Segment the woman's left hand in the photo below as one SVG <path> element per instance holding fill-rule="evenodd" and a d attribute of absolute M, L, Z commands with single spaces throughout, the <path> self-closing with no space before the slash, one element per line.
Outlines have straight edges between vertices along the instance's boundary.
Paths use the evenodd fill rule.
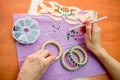
<path fill-rule="evenodd" d="M 22 66 L 19 73 L 17 80 L 39 80 L 50 64 L 54 62 L 55 58 L 55 56 L 54 56 L 47 50 L 40 50 L 28 56 Z"/>

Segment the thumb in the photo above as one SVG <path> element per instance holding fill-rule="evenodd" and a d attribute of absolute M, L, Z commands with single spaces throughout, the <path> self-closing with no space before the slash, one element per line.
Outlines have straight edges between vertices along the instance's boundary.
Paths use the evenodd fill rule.
<path fill-rule="evenodd" d="M 47 57 L 46 59 L 46 63 L 50 65 L 51 64 L 55 61 L 55 56 L 52 55 L 52 56 Z"/>
<path fill-rule="evenodd" d="M 90 39 L 88 34 L 86 32 L 85 34 L 85 40 L 87 43 Z"/>
<path fill-rule="evenodd" d="M 86 25 L 86 33 L 89 37 L 91 40 L 91 28 L 92 28 L 91 24 L 87 24 L 89 25 Z"/>

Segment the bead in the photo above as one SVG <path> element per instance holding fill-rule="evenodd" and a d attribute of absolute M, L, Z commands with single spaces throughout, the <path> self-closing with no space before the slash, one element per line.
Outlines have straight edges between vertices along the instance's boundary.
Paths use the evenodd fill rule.
<path fill-rule="evenodd" d="M 75 61 L 72 62 L 75 63 Z"/>
<path fill-rule="evenodd" d="M 77 63 L 74 64 L 77 66 Z"/>
<path fill-rule="evenodd" d="M 82 65 L 78 64 L 79 67 Z"/>
<path fill-rule="evenodd" d="M 70 60 L 73 61 L 72 57 Z"/>
<path fill-rule="evenodd" d="M 71 57 L 71 55 L 68 56 Z"/>

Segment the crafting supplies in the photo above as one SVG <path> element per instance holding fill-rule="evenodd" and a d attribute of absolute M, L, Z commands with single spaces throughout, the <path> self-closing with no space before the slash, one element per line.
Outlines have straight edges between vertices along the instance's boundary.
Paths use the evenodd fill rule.
<path fill-rule="evenodd" d="M 87 48 L 85 44 L 84 37 L 85 36 L 81 33 L 77 33 L 79 34 L 76 36 L 76 35 L 73 30 L 72 32 L 73 33 L 68 36 L 68 39 L 66 39 L 66 31 L 67 33 L 68 29 L 81 24 L 87 19 L 94 20 L 97 18 L 97 12 L 89 10 L 82 10 L 79 8 L 72 6 L 64 6 L 53 1 L 37 0 L 31 0 L 31 5 L 29 10 L 29 14 L 20 14 L 14 15 L 14 21 L 15 21 L 20 18 L 27 17 L 33 17 L 31 18 L 37 20 L 41 27 L 41 32 L 40 37 L 36 43 L 34 44 L 29 45 L 25 46 L 21 44 L 17 43 L 17 53 L 18 55 L 19 69 L 27 56 L 36 51 L 39 50 L 40 46 L 45 42 L 48 40 L 53 40 L 58 41 L 61 45 L 64 51 L 70 49 L 71 47 L 72 46 L 79 45 L 83 46 L 89 55 L 89 62 L 87 62 L 87 65 L 83 66 L 79 69 L 77 71 L 73 71 L 71 72 L 64 69 L 63 68 L 60 63 L 59 60 L 57 61 L 48 68 L 41 79 L 42 80 L 59 80 L 57 79 L 65 80 L 74 79 L 74 78 L 90 76 L 101 74 L 103 74 L 105 71 L 98 61 L 95 57 L 94 55 L 90 55 L 92 54 Z M 57 50 L 49 46 L 46 47 L 50 49 L 51 49 L 54 54 Z M 68 59 L 70 63 L 71 63 L 77 67 L 69 58 L 65 58 L 63 59 Z M 53 30 L 51 27 L 54 24 L 56 29 Z M 73 13 L 69 15 L 69 14 L 70 13 L 66 14 L 68 12 Z M 64 38 L 60 38 L 64 36 L 62 35 L 65 35 L 65 37 Z M 74 52 L 72 52 L 72 55 L 74 55 Z M 73 58 L 77 59 L 76 56 Z M 74 36 L 75 38 L 77 40 L 74 40 Z M 52 76 L 57 76 L 55 77 L 50 77 Z M 61 26 L 60 30 L 59 27 L 59 26 Z M 84 58 L 81 55 L 82 59 Z M 65 11 L 64 13 L 63 11 L 64 9 Z M 70 68 L 71 66 L 68 65 Z M 80 60 L 76 61 L 79 62 L 79 61 Z M 61 11 L 59 11 L 60 9 Z M 62 11 L 62 13 L 60 12 Z M 49 33 L 50 31 L 50 35 Z M 76 37 L 78 36 L 80 37 Z M 67 65 L 67 63 L 65 64 Z M 94 67 L 93 65 L 94 63 Z M 38 16 L 39 15 L 41 16 Z M 57 27 L 59 28 L 56 28 Z M 69 51 L 68 52 L 69 54 Z"/>
<path fill-rule="evenodd" d="M 37 22 L 38 21 L 36 21 L 29 17 L 24 17 L 26 18 L 21 18 L 17 20 L 14 24 L 12 31 L 13 38 L 18 42 L 24 44 L 29 44 L 33 43 L 38 39 L 40 35 L 40 31 L 39 26 Z"/>
<path fill-rule="evenodd" d="M 70 49 L 73 46 L 79 45 L 83 47 L 87 52 L 89 56 L 89 59 L 86 65 L 81 67 L 74 71 L 70 71 L 65 69 L 67 68 L 63 68 L 62 63 L 60 65 L 61 59 L 56 61 L 55 62 L 55 63 L 50 66 L 45 73 L 41 79 L 42 80 L 57 80 L 59 79 L 64 80 L 68 80 L 76 78 L 86 76 L 84 77 L 91 76 L 92 76 L 100 74 L 104 74 L 105 72 L 104 68 L 102 66 L 96 57 L 90 52 L 86 46 L 84 39 L 84 35 L 80 32 L 77 34 L 79 38 L 76 39 L 78 40 L 73 40 L 71 37 L 70 40 L 68 40 L 65 38 L 60 38 L 64 35 L 66 35 L 66 31 L 71 27 L 71 28 L 75 25 L 69 25 L 65 22 L 60 22 L 54 21 L 48 17 L 44 16 L 34 16 L 34 17 L 30 15 L 26 14 L 16 14 L 13 16 L 14 22 L 19 19 L 25 17 L 32 17 L 32 19 L 37 20 L 40 26 L 40 37 L 35 43 L 28 45 L 24 45 L 17 43 L 16 45 L 17 49 L 18 61 L 19 65 L 19 69 L 21 68 L 22 64 L 27 56 L 34 52 L 35 52 L 40 49 L 40 48 L 43 44 L 45 42 L 49 40 L 54 40 L 58 42 L 62 47 L 62 51 L 65 52 L 65 51 Z M 56 54 L 56 57 L 58 52 L 56 47 L 53 45 L 49 45 L 45 48 L 48 49 L 52 51 L 52 53 Z M 52 31 L 55 30 L 52 26 L 53 25 L 57 26 L 61 26 L 61 27 L 58 32 L 56 28 L 56 32 Z M 71 67 L 72 62 L 68 59 L 70 58 L 64 58 L 68 60 L 68 63 L 66 60 L 66 64 Z M 47 38 L 45 35 L 46 31 L 51 32 L 53 33 L 48 36 Z M 73 54 L 75 59 L 77 60 L 78 58 Z M 76 29 L 75 32 L 77 31 L 77 32 L 80 30 Z M 52 76 L 57 76 L 55 77 L 50 77 Z M 72 33 L 74 34 L 73 30 Z"/>
<path fill-rule="evenodd" d="M 79 34 L 79 30 L 70 30 L 72 31 L 67 31 L 65 35 L 65 36 L 67 40 L 72 40 L 70 39 L 75 40 L 76 40 L 80 37 L 78 36 L 82 36 Z"/>
<path fill-rule="evenodd" d="M 68 66 L 66 62 L 65 61 L 65 56 L 68 54 L 70 54 L 68 49 L 65 53 L 64 52 L 61 58 L 61 61 L 63 65 L 64 68 L 71 71 L 76 70 L 80 67 L 78 66 L 76 66 L 72 67 Z M 81 63 L 82 61 L 82 59 L 80 55 L 77 51 L 73 51 L 73 55 L 74 53 L 78 58 L 78 62 Z"/>
<path fill-rule="evenodd" d="M 70 59 L 73 63 L 74 64 L 77 66 L 82 66 L 86 64 L 88 59 L 88 57 L 87 53 L 82 47 L 78 46 L 75 46 L 73 47 L 69 50 L 70 55 L 69 53 L 69 57 Z M 73 57 L 73 53 L 75 50 L 79 50 L 82 51 L 82 52 L 84 56 L 84 60 L 81 62 L 77 62 Z"/>
<path fill-rule="evenodd" d="M 51 44 L 55 45 L 58 49 L 58 55 L 55 60 L 57 60 L 61 57 L 62 53 L 62 49 L 61 45 L 57 42 L 53 40 L 48 40 L 50 41 L 46 41 L 42 46 L 41 49 L 45 49 L 46 46 L 50 44 Z"/>

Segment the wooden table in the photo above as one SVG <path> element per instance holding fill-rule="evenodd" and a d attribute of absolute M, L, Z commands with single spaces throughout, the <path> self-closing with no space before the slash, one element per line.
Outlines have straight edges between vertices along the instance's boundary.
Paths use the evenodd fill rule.
<path fill-rule="evenodd" d="M 12 29 L 13 21 L 12 14 L 21 13 L 27 13 L 30 5 L 30 0 L 0 0 L 0 80 L 16 80 L 18 72 L 18 64 L 17 53 L 16 48 L 15 41 L 12 37 L 11 31 Z M 102 34 L 101 38 L 102 44 L 107 51 L 108 51 L 110 55 L 117 59 L 119 62 L 120 60 L 120 0 L 73 0 L 55 0 L 59 3 L 65 5 L 70 6 L 74 5 L 82 9 L 88 9 L 94 10 L 98 12 L 100 17 L 103 16 L 107 15 L 109 19 L 99 22 L 99 26 L 101 26 L 102 30 Z M 110 78 L 107 73 L 102 75 L 94 76 L 90 77 L 91 79 L 92 80 L 110 80 Z"/>

